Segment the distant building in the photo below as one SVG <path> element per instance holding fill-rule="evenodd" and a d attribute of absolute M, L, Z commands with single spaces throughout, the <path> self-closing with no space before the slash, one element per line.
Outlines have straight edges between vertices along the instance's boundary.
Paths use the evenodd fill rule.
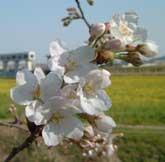
<path fill-rule="evenodd" d="M 31 72 L 33 69 L 35 60 L 36 56 L 35 57 L 35 52 L 31 51 L 29 52 L 12 53 L 8 54 L 0 54 L 0 76 L 11 76 L 11 77 L 15 76 L 16 72 L 19 70 L 26 68 L 30 70 Z"/>

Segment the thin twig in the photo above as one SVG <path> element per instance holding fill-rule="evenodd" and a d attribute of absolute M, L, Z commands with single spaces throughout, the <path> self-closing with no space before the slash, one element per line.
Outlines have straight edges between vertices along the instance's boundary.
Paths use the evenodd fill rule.
<path fill-rule="evenodd" d="M 21 126 L 17 124 L 7 123 L 9 122 L 4 122 L 0 121 L 0 126 L 3 126 L 12 128 L 16 128 L 22 130 L 26 132 L 29 132 L 28 129 L 24 128 Z"/>
<path fill-rule="evenodd" d="M 80 1 L 79 0 L 75 0 L 76 3 L 79 10 L 81 14 L 81 19 L 84 21 L 90 31 L 90 25 L 85 16 L 80 4 Z"/>
<path fill-rule="evenodd" d="M 13 159 L 16 155 L 26 148 L 27 148 L 33 143 L 37 136 L 35 134 L 31 134 L 30 136 L 26 138 L 26 139 L 22 144 L 17 147 L 13 148 L 11 152 L 4 161 L 4 162 L 8 162 Z"/>

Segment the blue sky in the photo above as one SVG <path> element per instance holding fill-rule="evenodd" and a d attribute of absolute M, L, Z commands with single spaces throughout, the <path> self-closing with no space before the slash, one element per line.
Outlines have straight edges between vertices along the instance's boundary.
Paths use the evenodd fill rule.
<path fill-rule="evenodd" d="M 75 6 L 74 0 L 8 0 L 0 0 L 0 53 L 17 52 L 33 50 L 37 53 L 38 58 L 43 60 L 44 56 L 48 53 L 48 46 L 51 41 L 56 39 L 60 39 L 67 43 L 70 48 L 74 47 L 80 44 L 88 38 L 88 31 L 85 25 L 80 21 L 75 22 L 68 27 L 69 28 L 64 28 L 60 20 L 66 15 L 65 9 L 68 7 Z M 81 0 L 83 7 L 88 19 L 91 23 L 108 21 L 114 13 L 122 13 L 126 11 L 134 10 L 139 14 L 140 18 L 140 25 L 148 29 L 149 34 L 149 38 L 155 41 L 160 47 L 160 53 L 165 56 L 165 47 L 164 43 L 165 29 L 165 1 L 163 0 L 95 0 L 95 6 L 91 7 L 87 5 L 86 0 Z"/>

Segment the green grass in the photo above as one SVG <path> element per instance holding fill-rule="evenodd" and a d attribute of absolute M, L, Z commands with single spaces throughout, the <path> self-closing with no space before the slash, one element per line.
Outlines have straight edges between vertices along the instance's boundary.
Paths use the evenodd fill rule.
<path fill-rule="evenodd" d="M 13 79 L 0 79 L 0 118 L 7 118 L 9 114 L 8 111 L 9 107 L 12 102 L 10 98 L 10 88 L 14 86 L 15 84 L 15 80 Z"/>
<path fill-rule="evenodd" d="M 165 76 L 112 76 L 112 84 L 110 88 L 106 90 L 110 96 L 112 100 L 113 105 L 111 109 L 109 110 L 108 114 L 110 114 L 114 119 L 117 123 L 124 124 L 146 124 L 150 125 L 165 124 Z"/>
<path fill-rule="evenodd" d="M 165 162 L 165 138 L 164 140 L 165 135 L 165 131 L 163 131 L 157 130 L 157 131 L 141 129 L 117 129 L 113 131 L 116 132 L 122 132 L 124 133 L 124 137 L 115 139 L 115 144 L 117 144 L 118 148 L 117 152 L 118 156 L 121 160 L 121 162 Z M 84 162 L 79 150 L 77 147 L 70 147 L 69 151 L 64 149 L 65 148 L 55 148 L 49 149 L 43 144 L 39 143 L 39 147 L 33 144 L 32 146 L 22 152 L 13 159 L 13 162 L 23 162 L 21 161 L 28 162 Z M 20 143 L 25 139 L 27 135 L 25 133 L 21 132 L 17 132 L 17 130 L 9 128 L 8 129 L 1 127 L 0 128 L 1 133 L 0 136 L 0 161 L 1 161 L 3 157 L 9 153 L 12 148 Z"/>
<path fill-rule="evenodd" d="M 112 76 L 112 86 L 106 90 L 111 97 L 113 104 L 112 108 L 107 112 L 113 117 L 117 124 L 132 124 L 161 125 L 165 125 L 165 76 Z M 118 155 L 122 162 L 165 162 L 165 131 L 155 130 L 132 129 L 128 129 L 118 129 L 114 131 L 120 132 L 124 132 L 125 136 L 121 138 L 116 140 L 116 142 L 119 148 L 118 151 Z M 82 161 L 81 156 L 78 151 L 73 148 L 71 149 L 69 154 L 64 154 L 64 150 L 54 151 L 54 148 L 50 153 L 44 145 L 42 148 L 37 148 L 33 146 L 23 152 L 14 159 L 13 162 L 19 162 L 23 161 L 34 162 L 43 162 L 50 161 L 54 162 L 59 161 L 80 162 Z M 22 142 L 26 135 L 9 128 L 8 129 L 0 127 L 1 134 L 0 135 L 0 159 L 9 152 L 13 146 L 18 144 Z M 9 94 L 9 89 L 15 85 L 15 80 L 9 79 L 0 79 L 0 118 L 5 118 L 9 117 L 8 109 L 11 102 Z"/>
<path fill-rule="evenodd" d="M 122 162 L 164 162 L 165 160 L 165 138 L 164 140 L 165 135 L 165 131 L 159 130 L 155 131 L 151 130 L 139 129 L 123 129 L 119 131 L 125 132 L 124 133 L 124 137 L 120 138 L 117 139 L 115 143 L 117 144 L 118 148 L 118 155 L 121 160 L 122 158 Z"/>
<path fill-rule="evenodd" d="M 113 105 L 111 109 L 107 112 L 112 116 L 117 123 L 124 124 L 138 124 L 157 125 L 161 125 L 165 124 L 165 76 L 112 76 L 112 83 L 111 87 L 106 90 L 110 96 L 112 100 Z M 9 93 L 10 88 L 15 85 L 15 80 L 11 79 L 0 79 L 0 118 L 7 118 L 9 114 L 8 113 L 8 109 L 10 105 L 11 101 Z"/>

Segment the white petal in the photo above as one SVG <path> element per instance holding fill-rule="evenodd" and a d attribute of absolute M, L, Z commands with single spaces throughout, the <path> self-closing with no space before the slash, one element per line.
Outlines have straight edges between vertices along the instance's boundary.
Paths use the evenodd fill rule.
<path fill-rule="evenodd" d="M 72 51 L 69 51 L 69 54 L 68 59 L 66 63 L 66 73 L 64 77 L 65 82 L 68 83 L 75 83 L 79 81 L 82 76 L 87 75 L 87 74 L 89 71 L 97 68 L 97 66 L 89 62 L 92 60 L 93 60 L 95 54 L 93 49 L 87 46 L 83 46 L 83 47 L 78 48 Z"/>
<path fill-rule="evenodd" d="M 91 115 L 96 115 L 100 113 L 101 112 L 106 111 L 110 108 L 106 107 L 106 106 L 102 100 L 96 97 L 92 98 L 86 98 L 82 96 L 80 96 L 80 103 L 83 110 L 85 112 Z"/>
<path fill-rule="evenodd" d="M 71 85 L 67 85 L 63 87 L 61 91 L 61 95 L 67 98 L 71 97 L 75 97 L 76 99 L 77 95 L 76 92 L 77 88 L 77 84 L 69 84 Z"/>
<path fill-rule="evenodd" d="M 60 112 L 61 113 L 65 116 L 74 114 L 78 113 L 77 109 L 74 108 L 74 105 L 68 104 L 68 100 L 65 98 L 61 96 L 57 96 L 53 97 L 46 102 L 43 106 L 45 110 L 50 111 L 52 114 L 56 112 Z"/>
<path fill-rule="evenodd" d="M 90 125 L 86 127 L 85 126 L 85 131 L 89 134 L 86 134 L 90 136 L 88 137 L 94 137 L 94 130 L 92 126 Z"/>
<path fill-rule="evenodd" d="M 24 73 L 22 71 L 18 71 L 16 74 L 16 83 L 18 86 L 21 85 L 25 84 L 26 82 L 24 78 Z"/>
<path fill-rule="evenodd" d="M 88 63 L 93 60 L 94 56 L 95 56 L 95 52 L 94 51 L 91 47 L 87 46 L 83 46 L 81 47 L 80 47 L 72 51 L 69 51 L 69 60 L 73 60 L 77 62 L 79 64 L 84 64 Z"/>
<path fill-rule="evenodd" d="M 62 78 L 61 78 L 53 72 L 50 72 L 44 80 L 41 80 L 40 86 L 41 90 L 41 97 L 44 102 L 45 102 L 50 98 L 54 96 L 56 96 L 57 92 L 61 88 L 62 82 Z"/>
<path fill-rule="evenodd" d="M 33 85 L 37 83 L 37 80 L 35 76 L 33 75 L 35 74 L 33 74 L 29 71 L 26 69 L 25 69 L 21 71 L 18 71 L 16 77 L 16 81 L 17 85 L 22 85 L 26 83 L 30 83 L 29 82 Z"/>
<path fill-rule="evenodd" d="M 65 52 L 65 50 L 60 44 L 58 41 L 54 41 L 50 43 L 50 47 L 49 48 L 51 57 L 55 57 L 58 58 L 61 54 Z"/>
<path fill-rule="evenodd" d="M 71 84 L 79 82 L 82 77 L 86 76 L 89 72 L 90 71 L 97 68 L 97 66 L 93 64 L 89 63 L 83 63 L 85 64 L 81 64 L 73 70 L 68 72 L 64 75 L 64 79 L 65 83 Z"/>
<path fill-rule="evenodd" d="M 61 123 L 60 121 L 60 125 L 63 131 L 65 137 L 71 138 L 72 139 L 77 140 L 81 139 L 81 138 L 83 135 L 83 125 L 81 121 L 75 117 L 74 117 L 68 116 L 70 117 L 65 117 L 62 121 Z"/>
<path fill-rule="evenodd" d="M 34 116 L 35 113 L 35 109 L 36 105 L 35 107 L 36 101 L 33 102 L 27 106 L 26 105 L 25 111 L 25 115 L 28 119 L 29 121 L 34 122 L 34 118 L 35 114 Z"/>
<path fill-rule="evenodd" d="M 86 82 L 92 82 L 95 86 L 95 90 L 103 89 L 108 87 L 108 85 L 109 87 L 111 83 L 110 76 L 111 75 L 109 71 L 102 69 L 98 69 L 90 71 L 86 77 L 85 76 Z"/>
<path fill-rule="evenodd" d="M 109 144 L 106 149 L 107 149 L 107 154 L 109 157 L 113 155 L 115 151 L 113 144 Z"/>
<path fill-rule="evenodd" d="M 45 126 L 42 131 L 42 136 L 46 145 L 50 146 L 54 146 L 58 145 L 61 141 L 60 133 L 59 135 L 60 130 L 59 126 L 54 124 L 50 122 L 50 123 Z"/>
<path fill-rule="evenodd" d="M 29 121 L 33 122 L 37 125 L 43 125 L 47 123 L 50 119 L 52 115 L 52 114 L 49 110 L 45 110 L 42 103 L 36 100 L 37 101 L 32 102 L 31 104 L 27 106 L 25 110 L 25 114 Z"/>
<path fill-rule="evenodd" d="M 34 95 L 33 97 L 35 86 L 28 83 L 25 84 L 17 87 L 16 87 L 12 89 L 11 88 L 10 95 L 12 100 L 18 104 L 22 105 L 26 105 L 30 104 L 33 100 Z"/>
<path fill-rule="evenodd" d="M 54 72 L 60 76 L 63 76 L 65 72 L 65 67 L 59 65 L 59 64 L 56 60 L 52 59 L 49 59 L 48 62 L 48 66 L 50 70 Z"/>
<path fill-rule="evenodd" d="M 61 91 L 61 95 L 67 99 L 68 100 L 68 104 L 71 105 L 77 109 L 78 112 L 79 110 L 79 114 L 81 112 L 80 105 L 80 98 L 77 94 L 77 86 L 79 85 L 75 84 L 70 84 L 72 85 L 67 85 L 63 87 Z"/>
<path fill-rule="evenodd" d="M 100 90 L 96 92 L 98 93 L 97 94 L 99 98 L 103 101 L 106 107 L 110 108 L 112 106 L 112 102 L 110 98 L 104 90 Z"/>
<path fill-rule="evenodd" d="M 40 67 L 36 67 L 34 71 L 34 75 L 35 75 L 39 83 L 40 83 L 41 80 L 45 78 L 45 75 L 43 71 Z"/>
<path fill-rule="evenodd" d="M 111 117 L 104 115 L 100 115 L 98 119 L 96 121 L 95 119 L 96 126 L 100 131 L 109 133 L 113 130 L 111 129 L 117 126 L 116 125 L 114 121 Z"/>

